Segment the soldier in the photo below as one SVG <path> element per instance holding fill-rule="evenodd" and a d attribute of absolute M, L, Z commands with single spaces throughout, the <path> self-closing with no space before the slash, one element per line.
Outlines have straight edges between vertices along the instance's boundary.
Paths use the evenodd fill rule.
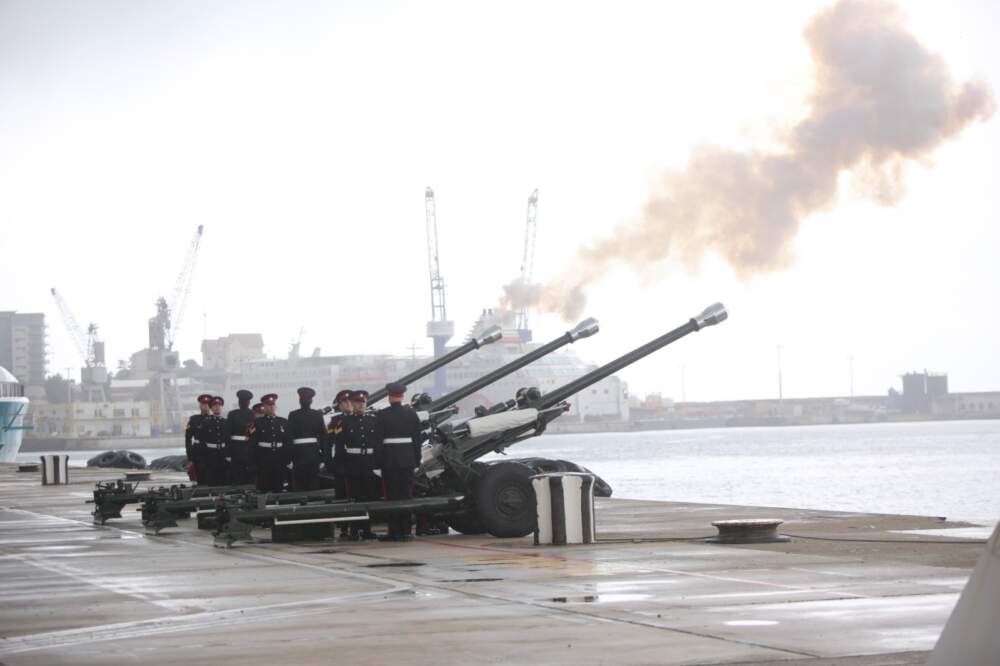
<path fill-rule="evenodd" d="M 204 420 L 210 413 L 210 402 L 213 397 L 209 394 L 203 394 L 198 396 L 197 400 L 199 405 L 199 413 L 190 417 L 185 430 L 185 449 L 187 458 L 189 462 L 188 467 L 189 478 L 197 482 L 199 481 L 197 459 L 195 448 L 198 443 L 195 437 L 195 433 L 202 420 Z"/>
<path fill-rule="evenodd" d="M 288 435 L 289 431 L 287 420 L 275 415 L 277 395 L 272 393 L 261 397 L 261 403 L 264 414 L 253 422 L 249 431 L 249 444 L 251 452 L 251 467 L 257 471 L 256 481 L 258 490 L 262 492 L 283 492 L 286 467 L 289 461 L 288 450 L 291 445 Z"/>
<path fill-rule="evenodd" d="M 327 444 L 324 454 L 324 465 L 328 474 L 332 474 L 337 480 L 337 491 L 338 497 L 345 497 L 341 490 L 343 477 L 342 462 L 334 457 L 336 440 L 344 432 L 344 418 L 354 412 L 349 398 L 352 392 L 349 388 L 337 392 L 333 405 L 335 412 L 327 426 Z"/>
<path fill-rule="evenodd" d="M 379 443 L 376 448 L 375 465 L 381 472 L 385 499 L 390 500 L 412 499 L 414 474 L 421 461 L 422 426 L 420 419 L 411 407 L 402 405 L 406 389 L 405 385 L 393 382 L 387 385 L 389 406 L 377 413 L 377 428 Z M 388 533 L 383 539 L 391 541 L 411 541 L 412 516 L 407 513 L 391 514 L 388 520 Z"/>
<path fill-rule="evenodd" d="M 228 422 L 221 415 L 224 399 L 220 396 L 213 396 L 210 402 L 211 413 L 202 420 L 197 429 L 196 436 L 199 443 L 196 447 L 196 455 L 199 461 L 199 478 L 202 485 L 215 486 L 226 485 L 227 479 L 225 452 L 225 448 L 229 440 L 230 430 Z"/>
<path fill-rule="evenodd" d="M 250 468 L 250 453 L 248 445 L 249 438 L 248 431 L 255 418 L 255 414 L 249 406 L 254 393 L 244 389 L 237 390 L 238 408 L 230 411 L 227 415 L 227 420 L 230 430 L 230 434 L 225 451 L 228 469 L 228 483 L 239 485 L 253 483 Z"/>
<path fill-rule="evenodd" d="M 292 466 L 292 491 L 310 491 L 319 489 L 319 470 L 326 447 L 327 431 L 322 412 L 311 407 L 316 391 L 309 387 L 299 387 L 297 391 L 299 398 L 300 409 L 294 410 L 288 415 L 289 434 L 292 445 L 290 453 Z"/>
<path fill-rule="evenodd" d="M 327 475 L 333 475 L 335 492 L 338 499 L 347 499 L 342 455 L 335 457 L 334 453 L 338 448 L 337 443 L 344 435 L 346 423 L 345 419 L 354 411 L 350 399 L 352 392 L 349 388 L 337 392 L 332 406 L 336 412 L 327 426 L 327 444 L 324 453 L 324 464 Z M 349 529 L 347 525 L 342 523 L 340 530 L 341 539 L 349 540 Z M 339 450 L 343 451 L 343 446 L 339 446 Z"/>
<path fill-rule="evenodd" d="M 264 411 L 262 403 L 255 403 L 252 408 L 252 411 L 255 419 L 264 416 Z"/>
<path fill-rule="evenodd" d="M 343 468 L 346 497 L 351 500 L 360 501 L 369 501 L 379 499 L 378 481 L 373 474 L 373 461 L 376 438 L 376 430 L 375 415 L 366 413 L 367 391 L 353 391 L 350 396 L 352 409 L 350 414 L 342 415 L 342 432 L 337 436 L 334 457 Z M 376 539 L 368 521 L 351 523 L 349 539 Z"/>

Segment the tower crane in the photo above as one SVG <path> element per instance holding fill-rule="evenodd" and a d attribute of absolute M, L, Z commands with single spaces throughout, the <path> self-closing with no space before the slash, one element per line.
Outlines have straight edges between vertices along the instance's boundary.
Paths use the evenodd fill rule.
<path fill-rule="evenodd" d="M 169 327 L 166 338 L 167 349 L 171 350 L 177 337 L 186 307 L 192 283 L 203 231 L 203 225 L 199 225 L 189 245 L 181 271 L 176 280 L 174 290 L 168 306 L 169 312 L 172 316 L 172 323 Z"/>
<path fill-rule="evenodd" d="M 433 339 L 435 359 L 443 356 L 448 342 L 454 334 L 454 324 L 447 319 L 444 281 L 441 274 L 439 261 L 435 195 L 432 189 L 428 186 L 425 191 L 425 211 L 427 234 L 431 300 L 431 319 L 427 324 L 427 336 Z M 441 395 L 447 392 L 446 375 L 443 368 L 435 371 L 434 395 Z"/>
<path fill-rule="evenodd" d="M 180 365 L 179 354 L 173 350 L 180 328 L 193 281 L 194 272 L 203 232 L 203 224 L 198 226 L 189 244 L 181 270 L 178 275 L 169 301 L 162 296 L 156 300 L 157 314 L 149 320 L 149 352 L 156 352 L 151 359 L 151 366 L 157 373 L 151 381 L 155 386 L 154 394 L 158 400 L 163 411 L 162 424 L 169 430 L 176 430 L 180 428 L 181 420 L 181 404 L 176 372 Z"/>
<path fill-rule="evenodd" d="M 530 287 L 532 281 L 537 223 L 537 212 L 538 190 L 537 187 L 529 197 L 527 207 L 527 218 L 525 232 L 524 245 L 520 273 L 520 280 L 522 288 L 526 289 Z M 520 305 L 516 313 L 516 326 L 523 341 L 530 342 L 531 334 L 528 324 L 528 306 L 525 298 Z"/>
<path fill-rule="evenodd" d="M 88 326 L 85 334 L 65 299 L 55 288 L 51 288 L 50 292 L 55 302 L 72 341 L 84 363 L 81 373 L 81 383 L 88 400 L 96 398 L 103 401 L 105 396 L 104 385 L 107 381 L 107 371 L 105 365 L 104 343 L 100 340 L 97 324 L 91 322 Z"/>

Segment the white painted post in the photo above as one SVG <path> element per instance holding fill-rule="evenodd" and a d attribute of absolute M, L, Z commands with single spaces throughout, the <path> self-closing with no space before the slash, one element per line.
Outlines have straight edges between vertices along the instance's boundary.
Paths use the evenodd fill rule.
<path fill-rule="evenodd" d="M 1000 633 L 997 619 L 1000 615 L 1000 523 L 998 523 L 958 601 L 942 632 L 928 662 L 928 666 L 983 666 L 989 664 L 1000 664 Z"/>
<path fill-rule="evenodd" d="M 41 458 L 42 485 L 55 485 L 68 484 L 68 469 L 69 455 L 42 455 Z"/>

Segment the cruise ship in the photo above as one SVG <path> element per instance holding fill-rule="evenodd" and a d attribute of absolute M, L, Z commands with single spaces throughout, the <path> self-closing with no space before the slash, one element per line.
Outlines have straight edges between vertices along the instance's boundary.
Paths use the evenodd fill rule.
<path fill-rule="evenodd" d="M 296 387 L 308 384 L 317 391 L 315 405 L 330 404 L 336 392 L 342 388 L 376 389 L 430 361 L 429 357 L 414 356 L 406 358 L 383 355 L 348 356 L 323 356 L 319 354 L 309 357 L 294 356 L 288 359 L 260 359 L 241 363 L 240 371 L 226 377 L 225 395 L 230 395 L 240 388 L 250 389 L 256 396 L 271 392 L 277 393 L 283 409 L 292 409 L 297 405 Z M 514 312 L 493 307 L 483 311 L 464 340 L 478 336 L 490 326 L 500 326 L 504 337 L 497 343 L 485 347 L 446 366 L 446 383 L 449 390 L 462 386 L 540 346 L 514 327 Z M 488 407 L 497 402 L 512 398 L 520 387 L 534 386 L 546 392 L 577 378 L 597 367 L 582 360 L 574 348 L 568 347 L 534 362 L 458 403 L 461 414 L 469 415 L 477 405 Z M 561 420 L 567 422 L 625 422 L 629 418 L 627 386 L 618 376 L 611 376 L 571 399 L 571 414 Z M 433 391 L 434 376 L 430 375 L 409 386 L 410 393 Z"/>
<path fill-rule="evenodd" d="M 29 407 L 29 399 L 25 396 L 24 387 L 13 374 L 4 368 L 0 366 L 0 463 L 14 461 L 20 449 L 23 433 L 26 427 L 23 423 Z"/>

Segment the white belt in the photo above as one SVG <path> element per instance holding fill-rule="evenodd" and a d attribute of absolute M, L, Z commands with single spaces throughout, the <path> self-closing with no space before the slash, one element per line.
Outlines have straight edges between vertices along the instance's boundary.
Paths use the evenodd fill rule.
<path fill-rule="evenodd" d="M 318 438 L 314 437 L 307 437 L 303 438 L 296 438 L 292 440 L 292 444 L 301 444 L 318 443 Z"/>
<path fill-rule="evenodd" d="M 209 448 L 218 449 L 222 448 L 224 446 L 222 443 L 208 442 L 204 442 L 203 444 L 207 447 Z"/>
<path fill-rule="evenodd" d="M 384 444 L 412 444 L 412 438 L 408 437 L 392 437 L 390 438 L 385 438 L 383 441 Z"/>
<path fill-rule="evenodd" d="M 247 436 L 239 435 L 233 435 L 229 438 L 234 441 L 247 441 L 248 437 Z"/>
<path fill-rule="evenodd" d="M 264 448 L 275 448 L 280 446 L 281 442 L 258 442 L 258 446 Z"/>
<path fill-rule="evenodd" d="M 366 452 L 364 448 L 359 448 L 345 447 L 345 452 L 351 454 L 356 454 L 360 455 L 365 454 L 369 454 L 372 452 L 370 449 Z"/>

